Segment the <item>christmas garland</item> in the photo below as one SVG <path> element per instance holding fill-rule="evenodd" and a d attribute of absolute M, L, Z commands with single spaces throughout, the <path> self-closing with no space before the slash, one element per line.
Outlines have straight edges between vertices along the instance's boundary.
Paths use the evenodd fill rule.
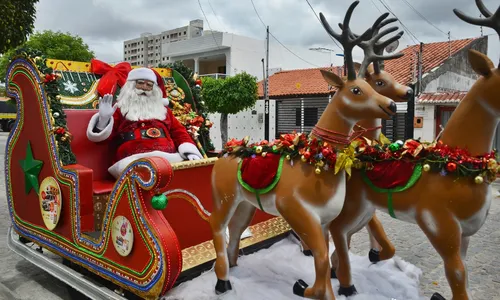
<path fill-rule="evenodd" d="M 344 168 L 350 177 L 352 168 L 370 170 L 376 163 L 391 160 L 405 160 L 422 166 L 423 171 L 437 172 L 444 176 L 451 175 L 458 177 L 473 177 L 477 184 L 482 184 L 486 178 L 489 182 L 493 182 L 500 171 L 500 166 L 496 159 L 496 151 L 474 157 L 465 149 L 448 147 L 441 142 L 428 143 L 410 139 L 404 142 L 398 141 L 391 143 L 385 136 L 381 135 L 380 141 L 363 138 L 358 138 L 342 149 L 334 148 L 329 144 L 317 138 L 312 138 L 304 133 L 295 133 L 285 134 L 273 142 L 263 141 L 248 145 L 249 137 L 240 140 L 232 139 L 225 145 L 219 156 L 234 156 L 242 158 L 254 157 L 258 155 L 265 156 L 269 153 L 285 156 L 287 160 L 292 161 L 300 157 L 301 161 L 316 166 L 316 174 L 320 174 L 324 170 L 335 169 L 335 174 Z"/>
<path fill-rule="evenodd" d="M 17 49 L 12 59 L 19 57 L 25 57 L 33 62 L 42 76 L 42 83 L 48 99 L 51 117 L 51 121 L 53 125 L 53 131 L 57 144 L 57 148 L 60 160 L 63 166 L 74 164 L 76 163 L 76 159 L 70 145 L 72 136 L 71 135 L 67 128 L 66 117 L 60 100 L 58 82 L 60 75 L 54 73 L 52 68 L 46 66 L 46 61 L 47 59 L 40 51 L 31 49 Z"/>
<path fill-rule="evenodd" d="M 350 177 L 352 167 L 355 161 L 355 149 L 358 142 L 354 142 L 343 149 L 338 149 L 325 142 L 320 139 L 308 137 L 306 133 L 294 133 L 290 134 L 284 134 L 278 139 L 272 142 L 266 140 L 256 143 L 248 145 L 249 137 L 246 137 L 242 140 L 233 139 L 227 142 L 224 148 L 218 156 L 231 155 L 242 158 L 253 157 L 257 155 L 265 156 L 269 153 L 278 154 L 286 157 L 287 160 L 292 161 L 299 157 L 303 163 L 307 163 L 316 167 L 315 172 L 319 175 L 324 170 L 334 169 L 336 175 L 341 169 L 345 169 Z"/>
<path fill-rule="evenodd" d="M 423 142 L 413 139 L 409 139 L 404 142 L 400 140 L 392 143 L 381 134 L 379 141 L 362 138 L 358 139 L 359 143 L 355 153 L 358 160 L 356 167 L 360 169 L 370 169 L 378 162 L 390 160 L 402 160 L 422 165 L 424 171 L 440 173 L 442 176 L 450 175 L 458 178 L 465 177 L 473 178 L 478 185 L 484 182 L 485 178 L 490 182 L 494 181 L 497 175 L 500 171 L 500 167 L 496 159 L 496 150 L 490 152 L 479 156 L 472 156 L 467 149 L 462 149 L 458 147 L 451 147 L 440 142 Z"/>

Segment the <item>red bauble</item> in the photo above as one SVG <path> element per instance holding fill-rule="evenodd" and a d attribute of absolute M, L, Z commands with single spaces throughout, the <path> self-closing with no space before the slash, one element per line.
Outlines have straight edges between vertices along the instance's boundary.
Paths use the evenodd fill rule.
<path fill-rule="evenodd" d="M 453 162 L 449 162 L 446 166 L 446 170 L 449 172 L 455 172 L 457 169 L 457 164 Z"/>
<path fill-rule="evenodd" d="M 305 151 L 303 155 L 305 159 L 309 159 L 311 155 L 312 154 L 308 151 Z"/>
<path fill-rule="evenodd" d="M 202 81 L 199 79 L 198 78 L 195 82 L 196 85 L 200 85 L 201 86 L 202 85 Z"/>
<path fill-rule="evenodd" d="M 327 148 L 323 148 L 322 151 L 323 158 L 324 156 L 325 158 L 328 157 L 329 153 L 330 155 L 330 150 Z"/>

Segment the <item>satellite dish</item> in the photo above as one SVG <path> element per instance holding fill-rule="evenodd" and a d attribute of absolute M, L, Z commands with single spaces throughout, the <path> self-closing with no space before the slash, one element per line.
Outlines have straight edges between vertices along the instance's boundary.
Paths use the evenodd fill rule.
<path fill-rule="evenodd" d="M 385 50 L 387 53 L 391 53 L 395 51 L 398 48 L 399 44 L 399 40 L 397 40 L 393 42 L 386 47 Z"/>

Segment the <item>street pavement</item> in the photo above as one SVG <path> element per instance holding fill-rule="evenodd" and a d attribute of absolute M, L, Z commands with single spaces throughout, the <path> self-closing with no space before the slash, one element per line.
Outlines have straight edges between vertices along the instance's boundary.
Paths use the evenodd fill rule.
<path fill-rule="evenodd" d="M 4 173 L 0 171 L 0 300 L 7 299 L 33 299 L 70 300 L 66 285 L 39 268 L 19 257 L 8 248 L 6 239 L 8 227 L 11 223 L 6 202 Z M 500 198 L 496 197 L 493 201 L 488 219 L 480 231 L 471 239 L 466 261 L 469 272 L 469 283 L 473 299 L 478 300 L 487 300 L 500 299 Z M 439 292 L 448 299 L 452 297 L 444 273 L 442 260 L 432 247 L 424 235 L 416 225 L 392 219 L 385 213 L 377 212 L 389 237 L 397 249 L 396 255 L 422 269 L 423 273 L 420 285 L 422 293 L 429 298 L 435 292 Z M 369 248 L 368 237 L 364 228 L 362 231 L 353 236 L 351 252 L 360 255 L 367 255 Z M 5 148 L 7 133 L 0 133 L 0 162 L 3 171 Z M 500 182 L 496 181 L 493 185 L 496 195 L 500 189 Z M 33 209 L 40 209 L 36 203 Z"/>

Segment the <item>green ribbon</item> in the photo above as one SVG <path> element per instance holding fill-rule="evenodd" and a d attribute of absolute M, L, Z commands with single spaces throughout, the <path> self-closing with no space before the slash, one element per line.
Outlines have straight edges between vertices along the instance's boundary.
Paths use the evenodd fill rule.
<path fill-rule="evenodd" d="M 381 193 L 388 193 L 388 213 L 392 218 L 396 218 L 393 205 L 393 193 L 402 192 L 410 188 L 415 185 L 415 184 L 420 178 L 422 174 L 422 164 L 417 164 L 414 169 L 412 174 L 410 178 L 404 186 L 398 186 L 394 188 L 388 189 L 380 188 L 373 184 L 366 174 L 366 170 L 362 170 L 362 176 L 363 180 L 370 188 L 376 192 Z"/>
<path fill-rule="evenodd" d="M 280 159 L 276 176 L 271 184 L 265 188 L 261 189 L 255 189 L 243 181 L 241 168 L 243 161 L 243 159 L 239 162 L 237 176 L 239 182 L 244 188 L 250 192 L 254 193 L 260 209 L 264 212 L 264 210 L 261 203 L 260 195 L 265 194 L 269 192 L 273 189 L 274 189 L 277 184 L 279 181 L 282 173 L 282 169 L 283 163 L 285 157 L 281 155 Z"/>

